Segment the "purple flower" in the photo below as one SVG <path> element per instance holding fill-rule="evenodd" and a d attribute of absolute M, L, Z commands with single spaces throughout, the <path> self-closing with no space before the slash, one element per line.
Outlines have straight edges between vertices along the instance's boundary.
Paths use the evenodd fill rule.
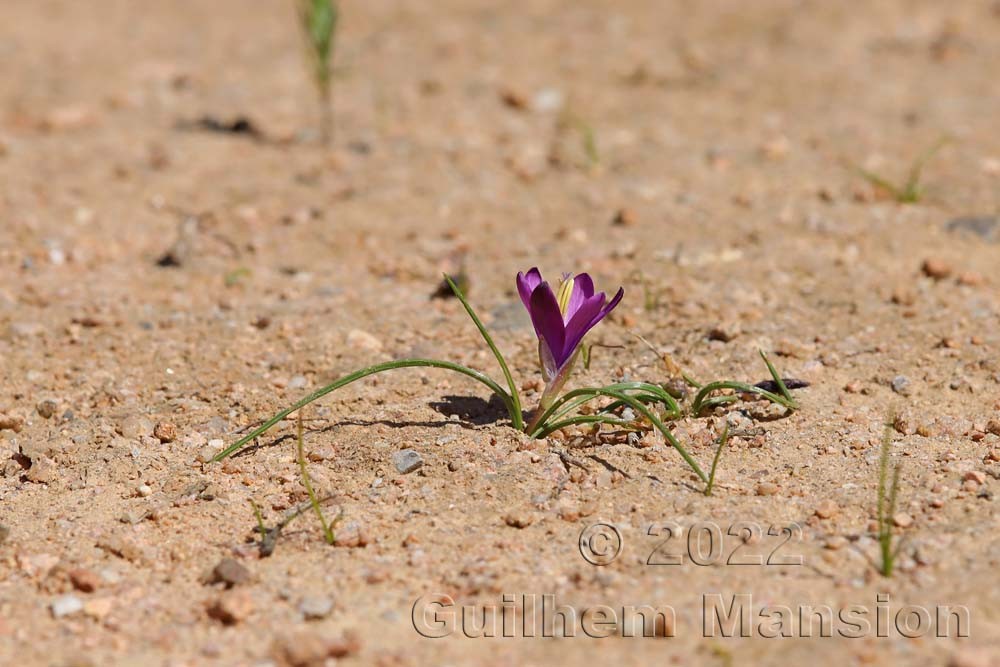
<path fill-rule="evenodd" d="M 537 267 L 517 276 L 517 286 L 522 301 L 529 312 L 539 343 L 540 360 L 545 380 L 551 384 L 556 377 L 564 383 L 566 373 L 571 366 L 579 346 L 585 335 L 618 305 L 624 293 L 621 287 L 609 303 L 604 292 L 596 293 L 592 278 L 586 272 L 577 275 L 565 274 L 556 293 L 543 279 Z"/>

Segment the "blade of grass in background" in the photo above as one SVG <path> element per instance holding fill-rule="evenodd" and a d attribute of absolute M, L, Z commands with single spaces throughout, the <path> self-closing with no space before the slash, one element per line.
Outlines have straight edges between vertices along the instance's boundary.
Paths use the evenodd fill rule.
<path fill-rule="evenodd" d="M 313 69 L 313 78 L 319 104 L 320 137 L 324 145 L 329 145 L 333 138 L 332 81 L 332 64 L 335 45 L 335 35 L 339 18 L 339 5 L 337 0 L 298 0 L 300 19 L 307 41 L 307 46 Z"/>

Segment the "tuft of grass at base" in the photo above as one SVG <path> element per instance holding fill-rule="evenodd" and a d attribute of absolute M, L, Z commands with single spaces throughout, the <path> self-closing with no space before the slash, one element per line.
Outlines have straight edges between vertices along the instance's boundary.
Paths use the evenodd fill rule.
<path fill-rule="evenodd" d="M 857 172 L 871 184 L 887 192 L 897 203 L 908 204 L 914 204 L 919 202 L 923 196 L 923 188 L 920 182 L 923 169 L 928 161 L 950 140 L 946 137 L 941 139 L 917 157 L 911 165 L 906 180 L 898 185 L 891 182 L 885 178 L 861 167 L 856 168 Z"/>

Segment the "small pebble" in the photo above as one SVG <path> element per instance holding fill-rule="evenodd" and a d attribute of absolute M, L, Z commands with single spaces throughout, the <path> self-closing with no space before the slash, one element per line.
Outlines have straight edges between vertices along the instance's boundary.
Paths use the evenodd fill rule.
<path fill-rule="evenodd" d="M 618 210 L 611 223 L 616 226 L 633 227 L 637 222 L 637 216 L 633 210 L 627 207 L 625 207 Z"/>
<path fill-rule="evenodd" d="M 986 476 L 984 472 L 978 471 L 968 471 L 963 477 L 963 481 L 973 481 L 977 484 L 984 484 L 986 481 Z"/>
<path fill-rule="evenodd" d="M 537 92 L 532 98 L 531 106 L 535 112 L 551 112 L 560 110 L 564 105 L 564 94 L 560 90 L 552 88 L 545 88 Z"/>
<path fill-rule="evenodd" d="M 903 396 L 908 396 L 911 392 L 911 383 L 908 377 L 904 375 L 898 375 L 891 380 L 891 387 L 894 392 Z"/>
<path fill-rule="evenodd" d="M 929 258 L 924 260 L 921 269 L 925 275 L 936 280 L 942 280 L 949 277 L 953 272 L 952 267 L 946 262 L 938 258 Z"/>
<path fill-rule="evenodd" d="M 735 339 L 742 331 L 742 325 L 737 321 L 733 320 L 718 324 L 708 331 L 708 336 L 709 340 L 725 342 L 729 342 Z"/>
<path fill-rule="evenodd" d="M 153 429 L 153 436 L 162 443 L 169 443 L 174 441 L 177 436 L 177 429 L 174 424 L 167 422 L 158 422 Z"/>
<path fill-rule="evenodd" d="M 55 400 L 49 399 L 45 399 L 36 404 L 36 410 L 39 415 L 44 418 L 47 419 L 51 418 L 58 411 L 58 404 Z"/>
<path fill-rule="evenodd" d="M 84 602 L 83 609 L 83 614 L 96 620 L 100 620 L 106 617 L 112 610 L 114 602 L 113 598 L 106 597 L 89 599 Z"/>
<path fill-rule="evenodd" d="M 422 467 L 424 463 L 419 453 L 412 449 L 403 449 L 393 454 L 393 462 L 397 470 L 401 474 L 408 474 Z"/>
<path fill-rule="evenodd" d="M 504 516 L 504 521 L 507 526 L 522 529 L 530 526 L 533 522 L 533 518 L 531 514 L 524 512 L 510 512 Z"/>
<path fill-rule="evenodd" d="M 314 462 L 320 462 L 328 460 L 332 460 L 335 456 L 335 452 L 332 446 L 328 445 L 322 445 L 308 451 L 306 455 L 307 459 Z"/>
<path fill-rule="evenodd" d="M 761 482 L 756 487 L 756 495 L 761 496 L 771 496 L 777 494 L 779 489 L 776 484 L 769 482 Z"/>
<path fill-rule="evenodd" d="M 827 538 L 824 545 L 827 550 L 836 551 L 846 547 L 849 541 L 844 537 L 840 535 L 834 535 Z"/>
<path fill-rule="evenodd" d="M 335 534 L 335 546 L 352 548 L 365 547 L 368 543 L 368 534 L 358 522 L 349 522 L 337 530 Z"/>
<path fill-rule="evenodd" d="M 82 592 L 89 593 L 93 592 L 100 587 L 101 579 L 99 575 L 90 570 L 82 568 L 77 568 L 69 571 L 69 577 L 72 584 L 76 589 Z"/>
<path fill-rule="evenodd" d="M 505 105 L 513 109 L 522 110 L 527 109 L 529 104 L 527 95 L 522 91 L 512 87 L 504 87 L 500 92 L 500 99 Z"/>
<path fill-rule="evenodd" d="M 568 522 L 575 522 L 580 518 L 581 514 L 579 507 L 570 501 L 560 501 L 558 509 L 558 514 L 561 519 Z"/>
<path fill-rule="evenodd" d="M 336 660 L 358 653 L 361 649 L 360 641 L 355 635 L 347 633 L 340 638 L 330 637 L 324 634 L 307 631 L 299 631 L 293 634 L 275 639 L 270 650 L 274 661 L 265 664 L 275 664 L 279 667 L 320 667 L 331 663 L 330 659 Z"/>
<path fill-rule="evenodd" d="M 893 289 L 890 299 L 893 304 L 905 306 L 913 306 L 916 301 L 916 296 L 913 291 L 905 287 L 897 287 Z"/>
<path fill-rule="evenodd" d="M 223 558 L 219 562 L 213 569 L 208 579 L 208 584 L 213 584 L 222 583 L 228 589 L 248 582 L 251 578 L 249 570 L 237 561 L 231 558 Z"/>
<path fill-rule="evenodd" d="M 6 430 L 10 430 L 16 433 L 20 432 L 23 428 L 25 421 L 23 418 L 12 415 L 7 415 L 0 413 L 0 431 Z"/>
<path fill-rule="evenodd" d="M 53 617 L 57 619 L 75 614 L 81 612 L 84 606 L 82 600 L 78 597 L 74 595 L 65 595 L 55 599 L 50 606 Z"/>
<path fill-rule="evenodd" d="M 134 415 L 124 419 L 119 428 L 120 434 L 125 438 L 132 440 L 137 440 L 144 436 L 148 436 L 153 434 L 154 426 L 150 420 L 140 415 Z"/>
<path fill-rule="evenodd" d="M 974 271 L 964 271 L 958 275 L 956 279 L 959 284 L 964 286 L 975 287 L 983 285 L 985 283 L 985 279 L 983 275 Z"/>
<path fill-rule="evenodd" d="M 25 475 L 26 479 L 31 482 L 41 484 L 50 484 L 56 481 L 59 477 L 59 472 L 56 463 L 51 459 L 45 456 L 40 456 L 32 460 L 31 466 Z"/>
<path fill-rule="evenodd" d="M 305 596 L 298 605 L 298 609 L 305 619 L 310 620 L 315 620 L 322 619 L 328 616 L 333 610 L 334 602 L 332 598 L 320 596 Z"/>
<path fill-rule="evenodd" d="M 909 527 L 913 522 L 913 517 L 908 514 L 904 512 L 894 514 L 892 518 L 893 522 L 896 527 L 905 528 Z"/>
<path fill-rule="evenodd" d="M 823 501 L 815 508 L 815 515 L 822 519 L 827 519 L 835 517 L 839 512 L 839 507 L 836 502 L 828 499 Z"/>
<path fill-rule="evenodd" d="M 195 460 L 201 463 L 208 463 L 212 461 L 216 454 L 218 454 L 222 449 L 221 445 L 211 444 L 218 441 L 213 440 L 211 443 L 206 445 L 199 450 Z"/>
<path fill-rule="evenodd" d="M 893 428 L 899 433 L 905 435 L 910 435 L 915 433 L 916 429 L 911 420 L 909 420 L 905 415 L 896 415 L 893 421 Z"/>
<path fill-rule="evenodd" d="M 246 619 L 254 611 L 254 604 L 253 599 L 247 591 L 240 589 L 225 592 L 209 602 L 206 611 L 209 617 L 219 621 L 225 625 L 235 625 Z"/>

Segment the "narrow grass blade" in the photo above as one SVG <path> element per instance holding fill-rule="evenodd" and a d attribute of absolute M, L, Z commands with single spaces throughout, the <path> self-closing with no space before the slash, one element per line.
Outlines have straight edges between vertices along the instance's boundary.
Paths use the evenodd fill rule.
<path fill-rule="evenodd" d="M 921 195 L 920 180 L 922 172 L 928 161 L 949 142 L 949 138 L 945 137 L 940 139 L 917 158 L 912 165 L 906 182 L 902 190 L 903 201 L 910 203 L 915 203 L 919 201 Z"/>
<path fill-rule="evenodd" d="M 236 452 L 271 428 L 293 412 L 334 391 L 363 378 L 377 373 L 401 368 L 420 367 L 440 368 L 457 372 L 467 376 L 487 386 L 503 400 L 513 421 L 520 424 L 520 410 L 515 410 L 513 398 L 491 378 L 480 372 L 455 363 L 437 360 L 415 358 L 392 361 L 378 364 L 359 370 L 317 390 L 301 399 L 291 406 L 277 413 L 249 434 L 228 447 L 214 457 L 213 461 L 221 461 Z"/>
<path fill-rule="evenodd" d="M 330 545 L 334 545 L 335 537 L 331 525 L 326 520 L 315 492 L 309 475 L 304 453 L 303 423 L 302 412 L 298 412 L 297 429 L 297 458 L 300 470 L 303 485 L 306 489 L 312 507 L 323 529 L 325 540 Z"/>
<path fill-rule="evenodd" d="M 709 478 L 704 492 L 706 496 L 711 496 L 715 480 L 717 467 L 723 451 L 727 444 L 729 435 L 729 427 L 727 422 L 720 438 L 719 444 L 714 455 L 709 474 Z"/>
<path fill-rule="evenodd" d="M 543 438 L 556 431 L 570 426 L 582 424 L 605 424 L 635 430 L 635 422 L 631 420 L 626 420 L 600 415 L 577 415 L 577 416 L 563 420 L 553 422 L 543 425 L 538 432 L 538 437 Z"/>
<path fill-rule="evenodd" d="M 797 403 L 785 384 L 780 375 L 763 350 L 759 350 L 759 354 L 766 365 L 781 393 L 784 397 L 795 410 L 798 407 Z"/>
<path fill-rule="evenodd" d="M 610 388 L 622 385 L 612 385 L 608 387 L 580 389 L 569 392 L 560 399 L 565 400 L 588 394 L 593 397 L 604 396 L 618 400 L 646 418 L 664 437 L 679 454 L 703 482 L 708 483 L 708 478 L 696 461 L 686 450 L 652 410 L 642 402 L 622 390 Z M 547 428 L 546 422 L 549 418 L 554 407 L 550 408 L 544 419 L 538 421 L 538 428 L 532 433 L 532 437 L 539 437 L 538 433 Z M 657 387 L 648 383 L 624 383 L 630 386 Z M 670 396 L 661 388 L 656 388 L 665 395 Z"/>
<path fill-rule="evenodd" d="M 698 415 L 707 404 L 706 398 L 714 391 L 722 389 L 733 389 L 745 393 L 751 393 L 760 395 L 775 403 L 779 404 L 789 409 L 794 410 L 798 408 L 797 403 L 789 400 L 785 397 L 746 383 L 731 381 L 719 381 L 704 385 L 696 395 L 692 405 L 692 414 Z M 723 397 L 715 397 L 711 400 L 719 399 Z"/>
<path fill-rule="evenodd" d="M 509 395 L 513 403 L 513 410 L 511 416 L 514 428 L 518 430 L 524 430 L 523 419 L 519 394 L 516 386 L 507 364 L 503 356 L 485 327 L 455 282 L 445 273 L 445 279 L 455 295 L 460 301 L 468 314 L 475 324 L 487 344 L 493 353 L 507 382 L 509 390 Z"/>
<path fill-rule="evenodd" d="M 539 426 L 543 425 L 551 419 L 563 416 L 571 410 L 595 398 L 600 394 L 595 394 L 596 388 L 581 388 L 567 392 L 554 401 L 539 417 L 536 421 Z M 609 385 L 601 389 L 628 392 L 635 391 L 654 396 L 666 405 L 672 418 L 680 415 L 681 411 L 675 399 L 668 394 L 661 386 L 650 383 L 642 382 L 629 382 Z M 538 438 L 534 431 L 528 434 Z"/>

